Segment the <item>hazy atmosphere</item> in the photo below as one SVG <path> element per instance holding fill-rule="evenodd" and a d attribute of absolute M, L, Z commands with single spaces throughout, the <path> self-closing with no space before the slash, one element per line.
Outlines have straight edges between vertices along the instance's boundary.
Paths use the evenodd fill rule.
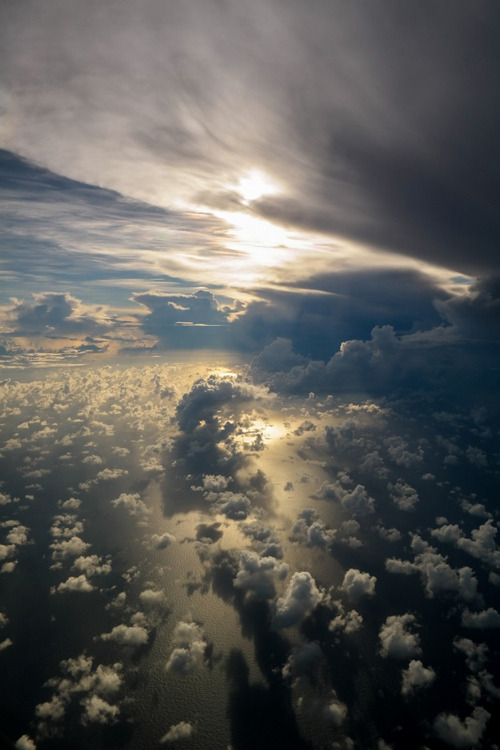
<path fill-rule="evenodd" d="M 163 746 L 199 750 L 430 750 L 500 748 L 500 566 L 498 489 L 500 468 L 500 210 L 499 145 L 500 5 L 494 0 L 84 0 L 2 0 L 0 18 L 0 748 L 28 750 L 146 750 Z"/>

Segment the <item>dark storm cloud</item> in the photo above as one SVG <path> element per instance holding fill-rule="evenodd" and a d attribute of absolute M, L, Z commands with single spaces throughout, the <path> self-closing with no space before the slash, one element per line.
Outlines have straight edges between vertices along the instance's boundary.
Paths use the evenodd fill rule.
<path fill-rule="evenodd" d="M 34 301 L 13 300 L 13 305 L 8 314 L 8 321 L 13 327 L 13 334 L 18 335 L 44 335 L 49 336 L 71 334 L 76 335 L 86 333 L 102 334 L 110 330 L 113 322 L 108 316 L 106 311 L 102 306 L 92 309 L 82 306 L 81 301 L 66 293 L 45 292 L 34 295 Z"/>
<path fill-rule="evenodd" d="M 391 325 L 399 332 L 408 332 L 430 328 L 443 322 L 433 302 L 448 296 L 427 276 L 415 271 L 382 268 L 319 274 L 304 280 L 297 290 L 276 288 L 257 290 L 260 300 L 250 304 L 234 322 L 232 331 L 235 344 L 250 350 L 259 349 L 279 337 L 291 339 L 295 353 L 327 360 L 339 347 L 342 342 L 354 338 L 366 339 L 375 325 Z"/>
<path fill-rule="evenodd" d="M 262 167 L 283 186 L 283 194 L 260 200 L 253 209 L 282 223 L 319 230 L 475 274 L 499 267 L 497 247 L 500 228 L 497 169 L 500 98 L 498 91 L 500 7 L 494 0 L 467 0 L 454 4 L 433 0 L 413 4 L 362 0 L 357 2 L 285 0 L 225 3 L 218 0 L 194 0 L 190 3 L 125 0 L 118 10 L 111 0 L 87 4 L 27 1 L 3 4 L 1 69 L 6 73 L 1 106 L 6 127 L 3 144 L 62 173 L 161 204 L 180 196 L 193 200 L 205 192 L 207 205 L 237 205 L 233 187 L 246 169 Z"/>

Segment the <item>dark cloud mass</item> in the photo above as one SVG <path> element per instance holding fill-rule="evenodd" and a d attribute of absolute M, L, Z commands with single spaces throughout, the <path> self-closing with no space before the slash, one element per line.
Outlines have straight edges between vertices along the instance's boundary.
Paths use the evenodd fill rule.
<path fill-rule="evenodd" d="M 448 750 L 498 750 L 500 733 L 500 558 L 498 488 L 500 465 L 500 269 L 499 142 L 500 4 L 493 0 L 5 0 L 0 3 L 0 746 L 25 750 L 143 750 L 163 746 L 211 750 Z"/>

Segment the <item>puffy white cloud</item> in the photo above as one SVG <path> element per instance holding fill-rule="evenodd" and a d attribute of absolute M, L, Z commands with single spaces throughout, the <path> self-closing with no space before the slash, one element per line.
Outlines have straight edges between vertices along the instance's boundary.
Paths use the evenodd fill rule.
<path fill-rule="evenodd" d="M 385 565 L 388 572 L 399 574 L 410 574 L 416 572 L 421 574 L 425 588 L 426 596 L 431 598 L 442 593 L 454 593 L 466 601 L 474 601 L 478 596 L 477 590 L 478 582 L 471 567 L 463 567 L 459 569 L 454 569 L 448 564 L 447 559 L 438 553 L 436 548 L 432 547 L 415 533 L 412 537 L 412 548 L 415 554 L 414 562 L 390 558 L 386 560 Z"/>
<path fill-rule="evenodd" d="M 346 612 L 341 602 L 335 602 L 338 613 L 329 623 L 329 630 L 332 632 L 339 631 L 343 631 L 348 634 L 358 631 L 362 627 L 363 617 L 354 609 Z"/>
<path fill-rule="evenodd" d="M 339 700 L 334 690 L 333 694 L 324 710 L 325 716 L 329 722 L 330 721 L 337 726 L 340 726 L 345 720 L 347 716 L 347 706 Z"/>
<path fill-rule="evenodd" d="M 488 649 L 487 645 L 485 643 L 477 644 L 470 639 L 466 638 L 456 638 L 453 644 L 456 649 L 465 655 L 466 663 L 470 670 L 476 672 L 484 665 L 487 659 Z"/>
<path fill-rule="evenodd" d="M 122 507 L 126 509 L 130 515 L 144 515 L 150 512 L 145 503 L 140 499 L 140 495 L 137 493 L 121 493 L 118 498 L 111 501 L 111 505 L 114 507 Z"/>
<path fill-rule="evenodd" d="M 457 540 L 456 544 L 459 549 L 463 550 L 472 556 L 494 567 L 500 568 L 500 551 L 496 545 L 495 538 L 497 533 L 497 529 L 492 520 L 493 519 L 489 519 L 477 529 L 472 530 L 470 538 L 464 537 Z"/>
<path fill-rule="evenodd" d="M 415 489 L 401 479 L 398 479 L 395 484 L 389 483 L 388 488 L 390 492 L 390 496 L 395 505 L 401 510 L 406 511 L 410 511 L 415 509 L 415 507 L 419 501 L 418 495 Z"/>
<path fill-rule="evenodd" d="M 66 709 L 65 703 L 60 696 L 54 695 L 51 700 L 38 704 L 35 710 L 36 716 L 40 719 L 44 720 L 59 721 L 64 716 Z"/>
<path fill-rule="evenodd" d="M 345 510 L 354 516 L 361 516 L 373 513 L 375 509 L 375 502 L 373 498 L 369 496 L 364 486 L 359 484 L 351 491 L 345 491 L 341 497 L 341 503 Z"/>
<path fill-rule="evenodd" d="M 424 667 L 422 662 L 419 660 L 411 660 L 407 669 L 402 671 L 402 686 L 401 690 L 402 694 L 407 696 L 415 692 L 432 684 L 436 677 L 435 671 L 431 668 Z"/>
<path fill-rule="evenodd" d="M 462 537 L 463 533 L 459 526 L 455 524 L 444 524 L 438 528 L 431 531 L 431 535 L 439 541 L 447 543 L 454 543 Z"/>
<path fill-rule="evenodd" d="M 69 539 L 64 539 L 61 541 L 52 543 L 50 546 L 52 550 L 52 556 L 54 560 L 64 560 L 70 557 L 75 557 L 80 556 L 91 546 L 80 538 L 81 537 L 73 536 Z"/>
<path fill-rule="evenodd" d="M 471 715 L 462 722 L 459 717 L 453 714 L 441 714 L 434 720 L 433 725 L 434 733 L 439 739 L 456 748 L 469 748 L 476 747 L 480 741 L 487 725 L 490 715 L 483 707 L 475 707 Z"/>
<path fill-rule="evenodd" d="M 87 576 L 107 574 L 111 572 L 111 565 L 109 562 L 105 562 L 97 555 L 91 555 L 89 556 L 79 556 L 74 562 L 72 567 L 76 570 L 81 571 Z"/>
<path fill-rule="evenodd" d="M 183 721 L 179 723 L 171 726 L 168 732 L 160 739 L 160 743 L 164 744 L 184 739 L 188 739 L 192 735 L 193 731 L 193 727 L 190 723 Z"/>
<path fill-rule="evenodd" d="M 247 518 L 251 511 L 251 502 L 248 497 L 241 493 L 234 493 L 227 491 L 226 492 L 220 493 L 217 500 L 213 506 L 213 510 L 225 516 L 230 519 L 237 520 L 243 520 Z"/>
<path fill-rule="evenodd" d="M 77 576 L 70 576 L 67 580 L 62 582 L 56 587 L 51 587 L 51 593 L 59 593 L 78 592 L 87 593 L 95 590 L 95 588 L 88 580 L 84 574 Z"/>
<path fill-rule="evenodd" d="M 319 590 L 313 577 L 308 571 L 294 572 L 283 597 L 277 599 L 274 620 L 274 624 L 278 629 L 290 627 L 298 623 L 314 609 L 323 600 L 323 593 Z"/>
<path fill-rule="evenodd" d="M 320 520 L 316 511 L 310 508 L 305 508 L 299 514 L 297 520 L 292 529 L 292 539 L 299 541 L 311 547 L 325 547 L 335 538 L 335 531 L 327 528 L 325 524 Z"/>
<path fill-rule="evenodd" d="M 119 715 L 119 706 L 112 705 L 98 695 L 94 694 L 88 696 L 82 700 L 82 706 L 84 710 L 82 716 L 82 723 L 85 725 L 92 723 L 107 724 L 111 724 L 116 722 Z"/>
<path fill-rule="evenodd" d="M 240 556 L 238 571 L 234 579 L 234 586 L 245 591 L 250 596 L 260 599 L 269 599 L 273 598 L 276 592 L 275 587 L 275 579 L 281 580 L 286 577 L 288 570 L 288 564 L 280 562 L 274 557 L 262 557 L 253 551 L 244 550 Z"/>
<path fill-rule="evenodd" d="M 124 624 L 114 626 L 110 633 L 106 633 L 100 636 L 100 639 L 106 641 L 114 641 L 120 645 L 133 647 L 134 648 L 144 645 L 148 642 L 148 632 L 145 627 L 138 625 L 132 625 L 128 626 Z"/>
<path fill-rule="evenodd" d="M 349 597 L 355 600 L 363 596 L 373 596 L 375 593 L 375 587 L 377 578 L 366 572 L 362 572 L 358 569 L 354 569 L 350 568 L 345 574 L 341 587 L 341 589 L 347 593 Z"/>
<path fill-rule="evenodd" d="M 387 617 L 385 624 L 382 626 L 379 634 L 380 644 L 380 652 L 383 657 L 388 657 L 406 659 L 418 655 L 421 651 L 419 643 L 419 636 L 408 629 L 410 626 L 414 626 L 416 621 L 415 617 L 409 613 L 402 615 L 396 615 Z"/>
<path fill-rule="evenodd" d="M 402 540 L 402 535 L 400 531 L 394 527 L 390 528 L 386 528 L 382 526 L 377 527 L 380 537 L 390 542 L 396 542 Z"/>
<path fill-rule="evenodd" d="M 173 642 L 175 646 L 164 668 L 168 671 L 178 672 L 182 674 L 188 674 L 200 668 L 203 664 L 207 644 L 205 640 L 200 626 L 193 622 L 180 621 L 176 626 L 173 637 Z"/>
<path fill-rule="evenodd" d="M 17 740 L 14 746 L 17 750 L 36 750 L 36 744 L 28 735 L 24 734 Z"/>
<path fill-rule="evenodd" d="M 487 609 L 479 612 L 472 612 L 468 609 L 463 612 L 462 617 L 462 623 L 465 627 L 475 629 L 491 629 L 500 627 L 500 613 L 495 609 L 491 607 Z"/>

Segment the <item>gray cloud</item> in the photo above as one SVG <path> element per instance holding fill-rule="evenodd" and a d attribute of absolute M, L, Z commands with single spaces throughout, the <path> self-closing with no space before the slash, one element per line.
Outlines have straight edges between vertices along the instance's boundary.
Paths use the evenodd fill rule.
<path fill-rule="evenodd" d="M 498 216 L 491 199 L 498 184 L 494 158 L 500 103 L 494 81 L 500 58 L 495 34 L 499 11 L 496 2 L 460 3 L 450 17 L 439 3 L 427 3 L 411 11 L 406 5 L 364 2 L 356 4 L 273 0 L 228 6 L 215 1 L 165 5 L 157 0 L 123 2 L 118 17 L 111 1 L 81 9 L 71 3 L 26 1 L 3 6 L 1 67 L 9 84 L 4 86 L 5 145 L 70 176 L 111 187 L 144 200 L 162 202 L 177 194 L 191 199 L 203 191 L 213 195 L 212 203 L 230 203 L 238 177 L 246 168 L 264 166 L 286 189 L 285 195 L 261 200 L 254 208 L 261 214 L 292 225 L 308 227 L 473 272 L 497 266 Z"/>

